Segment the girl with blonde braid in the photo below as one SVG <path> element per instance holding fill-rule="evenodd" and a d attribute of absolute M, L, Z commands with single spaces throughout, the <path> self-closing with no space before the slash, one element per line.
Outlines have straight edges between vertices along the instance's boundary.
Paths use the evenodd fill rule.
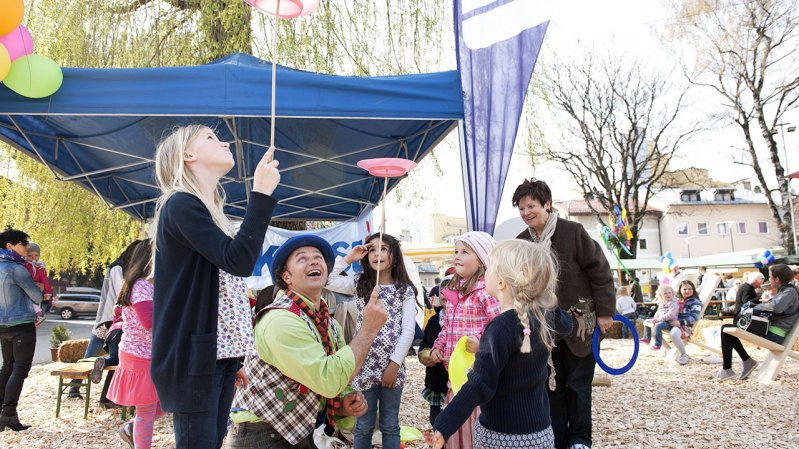
<path fill-rule="evenodd" d="M 550 251 L 543 246 L 520 240 L 509 240 L 498 243 L 490 254 L 485 279 L 487 292 L 500 301 L 501 313 L 487 325 L 481 339 L 473 368 L 465 385 L 435 420 L 434 433 L 427 442 L 434 448 L 440 448 L 468 417 L 474 408 L 480 406 L 481 414 L 474 428 L 473 443 L 475 448 L 501 447 L 552 448 L 555 444 L 550 418 L 547 388 L 554 389 L 551 353 L 557 337 L 568 335 L 572 329 L 572 321 L 569 315 L 558 307 L 555 292 L 557 273 Z"/>

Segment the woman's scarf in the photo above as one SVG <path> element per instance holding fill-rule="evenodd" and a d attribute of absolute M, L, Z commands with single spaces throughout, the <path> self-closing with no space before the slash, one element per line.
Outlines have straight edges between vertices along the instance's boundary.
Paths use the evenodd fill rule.
<path fill-rule="evenodd" d="M 6 249 L 0 249 L 0 259 L 4 260 L 8 260 L 16 263 L 24 265 L 25 261 L 24 258 L 14 251 Z"/>
<path fill-rule="evenodd" d="M 545 248 L 549 249 L 551 246 L 551 238 L 555 231 L 558 215 L 554 212 L 550 212 L 546 223 L 542 232 L 539 237 L 533 229 L 528 227 L 528 231 L 531 237 L 533 242 L 542 244 Z"/>

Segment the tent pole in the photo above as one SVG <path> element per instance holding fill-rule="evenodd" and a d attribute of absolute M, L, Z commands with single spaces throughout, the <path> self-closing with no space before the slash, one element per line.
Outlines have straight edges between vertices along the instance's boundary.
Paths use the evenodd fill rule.
<path fill-rule="evenodd" d="M 462 175 L 465 202 L 465 206 L 467 218 L 467 228 L 469 231 L 473 231 L 473 212 L 471 206 L 473 201 L 469 187 L 469 160 L 466 153 L 466 148 L 465 127 L 464 122 L 461 118 L 458 122 L 459 143 L 461 159 Z"/>
<path fill-rule="evenodd" d="M 276 62 L 278 50 L 278 33 L 280 0 L 277 0 L 275 16 L 274 20 L 273 39 L 272 66 L 272 85 L 271 112 L 270 147 L 272 149 L 275 145 L 275 130 L 276 112 L 275 114 L 276 106 Z"/>

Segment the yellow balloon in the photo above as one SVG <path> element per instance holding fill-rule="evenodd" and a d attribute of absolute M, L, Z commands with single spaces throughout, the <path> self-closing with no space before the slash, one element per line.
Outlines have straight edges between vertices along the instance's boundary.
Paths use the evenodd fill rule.
<path fill-rule="evenodd" d="M 23 0 L 0 0 L 0 36 L 6 35 L 18 27 L 22 22 L 24 14 L 24 7 Z"/>
<path fill-rule="evenodd" d="M 7 50 L 4 45 L 0 42 L 0 82 L 4 79 L 10 70 L 11 65 L 11 61 L 10 56 Z"/>
<path fill-rule="evenodd" d="M 469 336 L 463 336 L 458 341 L 450 357 L 449 364 L 449 377 L 453 395 L 457 393 L 467 381 L 467 375 L 475 360 L 475 354 L 466 351 L 466 342 Z"/>

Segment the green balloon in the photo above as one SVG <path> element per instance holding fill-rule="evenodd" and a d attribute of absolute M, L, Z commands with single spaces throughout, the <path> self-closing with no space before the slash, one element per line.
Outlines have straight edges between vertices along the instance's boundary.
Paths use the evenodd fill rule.
<path fill-rule="evenodd" d="M 30 98 L 41 98 L 50 96 L 60 88 L 63 80 L 63 74 L 60 67 L 56 62 L 49 58 L 41 55 L 32 54 L 15 59 L 12 63 L 8 75 L 3 79 L 3 83 L 10 89 L 20 95 Z"/>

